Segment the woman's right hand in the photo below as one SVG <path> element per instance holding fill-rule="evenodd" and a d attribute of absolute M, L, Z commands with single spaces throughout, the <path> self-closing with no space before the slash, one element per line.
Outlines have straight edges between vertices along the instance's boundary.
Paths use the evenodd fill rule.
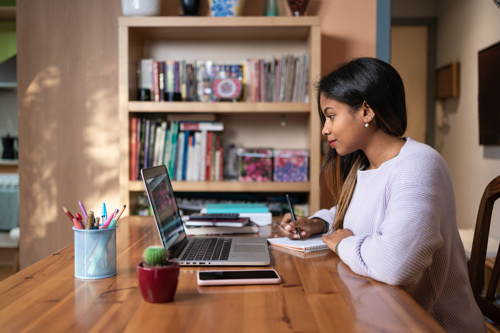
<path fill-rule="evenodd" d="M 296 221 L 293 221 L 290 213 L 286 213 L 283 217 L 280 223 L 279 228 L 280 232 L 286 237 L 293 239 L 300 239 L 309 237 L 315 234 L 322 233 L 324 225 L 322 221 L 318 219 L 309 219 L 305 217 L 301 216 L 296 216 Z M 300 234 L 300 238 L 299 237 L 298 231 Z"/>

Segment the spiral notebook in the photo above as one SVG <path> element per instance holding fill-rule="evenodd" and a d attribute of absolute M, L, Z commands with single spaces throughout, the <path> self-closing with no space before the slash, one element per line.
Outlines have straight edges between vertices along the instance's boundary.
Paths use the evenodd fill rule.
<path fill-rule="evenodd" d="M 306 252 L 317 251 L 328 249 L 328 246 L 324 243 L 322 239 L 322 235 L 317 235 L 319 236 L 314 236 L 309 238 L 298 240 L 293 240 L 286 237 L 273 238 L 269 238 L 268 241 L 271 245 L 278 246 L 298 251 L 302 252 Z"/>

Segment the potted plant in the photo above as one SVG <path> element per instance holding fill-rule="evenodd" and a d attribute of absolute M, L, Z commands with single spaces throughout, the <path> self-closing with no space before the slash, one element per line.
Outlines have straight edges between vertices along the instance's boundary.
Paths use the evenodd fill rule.
<path fill-rule="evenodd" d="M 168 251 L 162 246 L 149 246 L 144 252 L 143 257 L 145 261 L 138 264 L 137 267 L 137 272 L 139 285 L 143 299 L 148 302 L 153 303 L 158 303 L 167 302 L 173 300 L 177 288 L 179 273 L 179 263 L 174 261 L 168 260 Z"/>

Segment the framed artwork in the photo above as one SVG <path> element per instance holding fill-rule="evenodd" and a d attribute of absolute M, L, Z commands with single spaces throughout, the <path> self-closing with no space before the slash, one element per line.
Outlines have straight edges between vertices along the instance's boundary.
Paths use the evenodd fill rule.
<path fill-rule="evenodd" d="M 479 143 L 483 145 L 500 145 L 500 105 L 497 101 L 499 92 L 500 82 L 500 42 L 478 51 L 478 96 L 479 130 Z"/>

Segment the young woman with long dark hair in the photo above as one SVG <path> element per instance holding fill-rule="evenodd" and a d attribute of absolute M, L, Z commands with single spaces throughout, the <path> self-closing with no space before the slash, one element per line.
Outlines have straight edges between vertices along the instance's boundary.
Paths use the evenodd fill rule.
<path fill-rule="evenodd" d="M 323 124 L 322 134 L 326 136 L 331 147 L 322 167 L 321 178 L 331 190 L 336 204 L 330 209 L 322 209 L 309 218 L 299 216 L 295 222 L 287 213 L 280 223 L 291 239 L 306 238 L 314 234 L 324 233 L 323 240 L 355 273 L 392 285 L 397 285 L 406 291 L 449 332 L 486 332 L 484 320 L 473 296 L 468 277 L 465 253 L 457 228 L 454 191 L 449 171 L 444 159 L 433 148 L 404 136 L 407 124 L 405 93 L 402 79 L 394 68 L 381 60 L 370 58 L 359 58 L 351 61 L 323 77 L 317 85 L 318 112 Z"/>

